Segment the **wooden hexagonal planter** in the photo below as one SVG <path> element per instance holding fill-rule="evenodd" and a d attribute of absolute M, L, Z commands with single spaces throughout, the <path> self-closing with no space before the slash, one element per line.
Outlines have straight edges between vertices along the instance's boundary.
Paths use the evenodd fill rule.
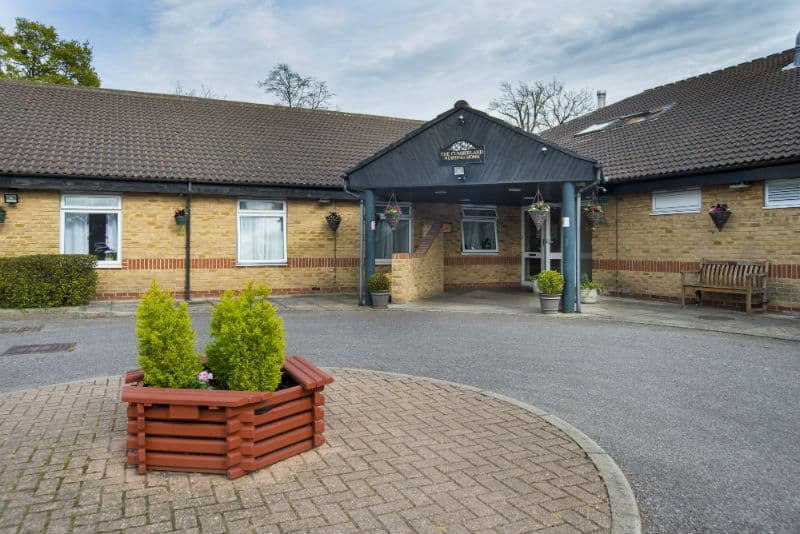
<path fill-rule="evenodd" d="M 232 479 L 324 444 L 324 397 L 322 393 L 325 385 L 334 382 L 332 377 L 301 356 L 286 357 L 283 369 L 286 386 L 274 392 L 257 392 L 143 387 L 143 372 L 139 370 L 126 373 L 123 389 L 121 399 L 128 404 L 127 463 L 138 466 L 139 473 L 145 473 L 147 469 L 225 474 Z"/>

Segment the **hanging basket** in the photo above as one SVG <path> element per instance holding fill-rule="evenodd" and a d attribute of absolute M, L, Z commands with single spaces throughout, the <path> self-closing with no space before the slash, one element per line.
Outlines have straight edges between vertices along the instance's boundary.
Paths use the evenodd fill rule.
<path fill-rule="evenodd" d="M 537 231 L 541 231 L 543 225 L 549 216 L 549 209 L 547 210 L 533 210 L 528 212 L 533 223 Z"/>
<path fill-rule="evenodd" d="M 585 217 L 590 227 L 594 228 L 599 225 L 602 221 L 604 216 L 602 212 L 598 211 L 590 210 L 585 213 Z"/>
<path fill-rule="evenodd" d="M 4 222 L 6 218 L 6 210 L 2 207 L 0 207 L 0 223 L 4 223 Z"/>
<path fill-rule="evenodd" d="M 390 228 L 394 231 L 398 225 L 400 220 L 400 213 L 384 213 L 385 219 Z"/>
<path fill-rule="evenodd" d="M 709 213 L 709 214 L 718 230 L 720 232 L 730 217 L 732 213 L 731 211 L 713 211 Z"/>
<path fill-rule="evenodd" d="M 394 231 L 399 223 L 402 210 L 396 199 L 396 198 L 393 192 L 384 210 L 384 217 L 391 230 Z"/>
<path fill-rule="evenodd" d="M 341 216 L 337 213 L 333 212 L 327 216 L 326 215 L 326 220 L 329 227 L 331 231 L 336 232 L 341 222 Z"/>
<path fill-rule="evenodd" d="M 186 225 L 188 219 L 188 215 L 176 215 L 175 217 L 175 221 L 178 226 L 181 226 Z"/>

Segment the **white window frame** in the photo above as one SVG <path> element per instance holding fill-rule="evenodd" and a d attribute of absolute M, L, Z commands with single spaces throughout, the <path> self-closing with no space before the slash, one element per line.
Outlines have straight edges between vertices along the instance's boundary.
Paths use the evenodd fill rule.
<path fill-rule="evenodd" d="M 236 254 L 238 266 L 277 265 L 287 265 L 288 218 L 287 215 L 287 200 L 283 199 L 265 198 L 255 198 L 243 197 L 237 199 L 237 211 Z M 280 217 L 283 221 L 283 258 L 272 260 L 242 260 L 240 247 L 241 239 L 241 223 L 242 217 Z M 241 201 L 252 201 L 279 202 L 283 205 L 281 210 L 269 210 L 241 209 Z"/>
<path fill-rule="evenodd" d="M 660 215 L 681 214 L 700 213 L 702 206 L 702 194 L 700 188 L 685 188 L 687 189 L 653 191 L 652 196 L 651 215 Z M 690 205 L 688 204 L 672 207 L 656 208 L 657 197 L 660 195 L 667 197 L 687 193 L 696 193 L 696 202 Z"/>
<path fill-rule="evenodd" d="M 461 205 L 461 235 L 462 255 L 474 255 L 497 254 L 499 253 L 498 227 L 497 223 L 498 217 L 497 207 L 493 205 Z M 464 222 L 493 222 L 495 247 L 494 249 L 478 250 L 468 250 L 465 248 L 464 231 Z M 494 210 L 496 216 L 492 217 L 467 216 L 464 211 L 468 209 L 489 209 Z"/>
<path fill-rule="evenodd" d="M 397 203 L 401 208 L 400 220 L 406 220 L 409 222 L 408 227 L 408 233 L 409 253 L 413 252 L 414 247 L 413 236 L 413 207 L 411 203 L 405 202 L 399 202 Z M 383 212 L 388 203 L 383 202 L 379 203 L 376 203 L 376 212 L 380 219 L 384 219 L 385 217 Z M 375 258 L 375 265 L 391 265 L 392 261 L 391 258 Z M 408 208 L 408 215 L 402 214 L 402 208 Z"/>
<path fill-rule="evenodd" d="M 103 260 L 97 260 L 97 267 L 105 269 L 112 268 L 122 268 L 122 262 L 123 247 L 122 242 L 123 229 L 122 210 L 122 200 L 121 195 L 117 195 L 86 193 L 64 193 L 61 195 L 60 212 L 60 222 L 59 253 L 64 254 L 66 219 L 67 213 L 108 214 L 113 213 L 117 214 L 117 258 L 115 261 Z M 113 199 L 117 200 L 116 207 L 98 207 L 66 206 L 66 197 L 99 197 Z"/>
<path fill-rule="evenodd" d="M 800 207 L 800 177 L 797 178 L 770 180 L 765 181 L 764 188 L 764 209 L 786 208 Z M 770 201 L 769 197 L 770 191 L 770 186 L 788 186 L 796 186 L 798 190 L 798 198 L 795 200 Z"/>

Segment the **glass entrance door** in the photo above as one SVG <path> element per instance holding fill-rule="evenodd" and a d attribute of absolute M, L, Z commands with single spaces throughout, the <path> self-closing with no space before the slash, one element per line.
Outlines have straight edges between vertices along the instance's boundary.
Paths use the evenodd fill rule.
<path fill-rule="evenodd" d="M 521 283 L 526 286 L 532 285 L 531 277 L 546 269 L 552 269 L 561 271 L 562 252 L 561 211 L 560 205 L 550 204 L 550 216 L 540 231 L 537 231 L 526 209 L 522 208 L 522 226 L 523 230 L 522 241 L 522 263 L 521 270 L 522 278 Z"/>

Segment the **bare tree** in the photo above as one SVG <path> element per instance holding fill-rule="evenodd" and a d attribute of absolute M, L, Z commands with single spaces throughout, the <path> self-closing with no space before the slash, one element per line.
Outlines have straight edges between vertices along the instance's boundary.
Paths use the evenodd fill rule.
<path fill-rule="evenodd" d="M 589 89 L 572 90 L 566 90 L 560 82 L 553 80 L 551 85 L 553 89 L 552 96 L 548 103 L 548 109 L 545 122 L 548 128 L 555 127 L 584 114 L 594 109 L 594 105 L 592 93 Z"/>
<path fill-rule="evenodd" d="M 265 80 L 257 82 L 257 85 L 276 97 L 280 104 L 290 107 L 304 107 L 314 109 L 325 109 L 333 95 L 329 90 L 326 82 L 317 80 L 312 77 L 303 76 L 292 70 L 286 63 L 280 63 L 273 68 Z"/>
<path fill-rule="evenodd" d="M 489 109 L 508 120 L 518 127 L 530 133 L 535 133 L 563 123 L 592 109 L 592 103 L 591 92 L 586 89 L 575 91 L 566 90 L 561 82 L 555 79 L 550 82 L 535 81 L 531 85 L 520 81 L 514 87 L 508 82 L 502 82 L 500 87 L 501 95 L 490 103 Z"/>
<path fill-rule="evenodd" d="M 225 100 L 227 95 L 221 96 L 211 88 L 202 83 L 199 89 L 193 88 L 189 89 L 184 87 L 180 81 L 176 81 L 173 93 L 177 95 Z"/>
<path fill-rule="evenodd" d="M 508 82 L 501 82 L 501 96 L 490 103 L 489 109 L 508 119 L 519 128 L 531 133 L 540 131 L 545 124 L 546 105 L 552 96 L 547 85 L 542 82 L 538 81 L 530 85 L 520 82 L 514 87 Z"/>

